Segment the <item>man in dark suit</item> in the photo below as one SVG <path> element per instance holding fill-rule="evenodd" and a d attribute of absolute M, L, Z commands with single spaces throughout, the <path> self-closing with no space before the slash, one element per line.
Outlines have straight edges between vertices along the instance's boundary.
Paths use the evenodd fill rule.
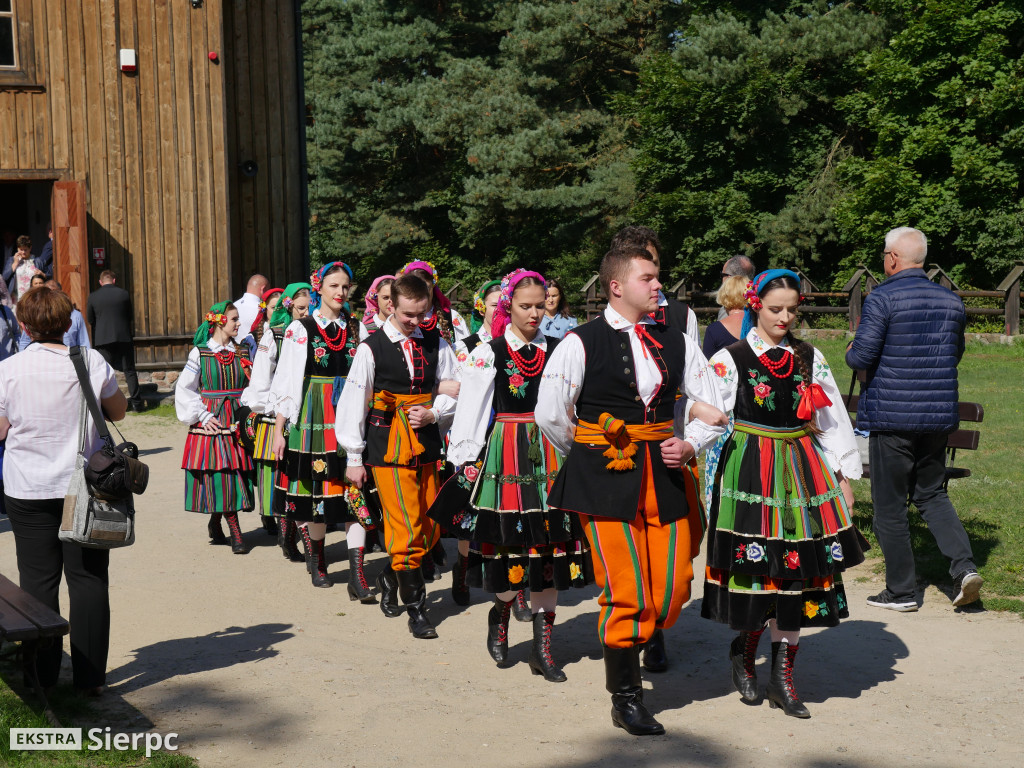
<path fill-rule="evenodd" d="M 141 411 L 144 407 L 135 366 L 133 339 L 133 312 L 131 298 L 127 291 L 115 285 L 117 277 L 112 270 L 104 270 L 99 277 L 100 287 L 88 297 L 87 318 L 92 330 L 94 347 L 114 369 L 124 373 L 129 396 L 129 406 L 136 411 Z"/>

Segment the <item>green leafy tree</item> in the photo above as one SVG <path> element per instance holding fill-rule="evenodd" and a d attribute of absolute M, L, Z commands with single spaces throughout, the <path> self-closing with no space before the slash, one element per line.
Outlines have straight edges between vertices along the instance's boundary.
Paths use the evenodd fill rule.
<path fill-rule="evenodd" d="M 314 263 L 335 257 L 351 260 L 363 277 L 393 269 L 410 257 L 428 255 L 446 278 L 461 278 L 471 284 L 522 263 L 562 273 L 574 283 L 594 261 L 632 203 L 634 188 L 625 120 L 606 108 L 611 95 L 634 88 L 637 57 L 648 49 L 665 49 L 681 6 L 650 0 L 435 2 L 360 0 L 307 0 L 303 5 L 309 133 L 310 198 Z"/>
<path fill-rule="evenodd" d="M 859 140 L 837 105 L 839 99 L 857 88 L 858 58 L 882 44 L 883 22 L 861 4 L 810 3 L 719 4 L 714 12 L 696 12 L 681 29 L 671 52 L 653 52 L 644 61 L 637 90 L 616 100 L 618 109 L 633 120 L 638 194 L 632 216 L 659 229 L 667 251 L 676 253 L 675 275 L 717 275 L 722 261 L 737 252 L 752 256 L 758 265 L 783 264 L 804 267 L 820 261 L 824 272 L 845 255 L 831 213 L 842 193 L 835 171 L 841 161 L 859 149 Z"/>
<path fill-rule="evenodd" d="M 929 259 L 975 283 L 991 286 L 1024 251 L 1024 209 L 1021 202 L 1024 161 L 1024 20 L 1019 3 L 972 0 L 885 0 L 872 5 L 889 20 L 892 35 L 888 46 L 874 51 L 861 61 L 864 89 L 841 98 L 840 107 L 849 120 L 871 137 L 866 151 L 842 159 L 837 174 L 845 192 L 836 205 L 835 220 L 842 238 L 852 248 L 847 263 L 863 260 L 876 261 L 884 232 L 896 226 L 917 226 L 930 237 Z"/>

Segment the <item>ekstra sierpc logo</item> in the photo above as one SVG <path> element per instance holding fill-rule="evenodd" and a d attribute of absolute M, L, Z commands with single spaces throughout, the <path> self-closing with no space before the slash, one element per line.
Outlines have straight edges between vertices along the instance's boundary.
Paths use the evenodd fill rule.
<path fill-rule="evenodd" d="M 152 753 L 159 750 L 176 751 L 178 747 L 178 733 L 161 734 L 154 732 L 133 733 L 113 732 L 110 727 L 89 729 L 86 734 L 87 740 L 84 746 L 89 751 L 111 751 L 144 750 L 147 758 L 151 757 Z M 38 751 L 42 750 L 79 751 L 83 748 L 82 728 L 10 728 L 10 750 Z"/>

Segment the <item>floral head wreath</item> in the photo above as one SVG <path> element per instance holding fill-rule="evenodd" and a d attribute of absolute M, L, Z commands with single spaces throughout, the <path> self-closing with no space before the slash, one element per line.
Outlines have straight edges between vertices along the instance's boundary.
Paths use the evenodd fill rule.
<path fill-rule="evenodd" d="M 546 282 L 540 273 L 519 268 L 505 276 L 501 282 L 501 293 L 492 322 L 491 333 L 494 338 L 500 337 L 509 323 L 510 319 L 511 300 L 516 286 L 520 281 L 528 277 L 535 277 L 546 290 Z"/>
<path fill-rule="evenodd" d="M 320 307 L 321 303 L 321 299 L 320 292 L 323 280 L 327 272 L 337 265 L 342 266 L 349 277 L 351 282 L 354 278 L 353 271 L 347 264 L 341 261 L 333 261 L 324 265 L 318 270 L 311 275 L 309 283 L 312 289 L 310 312 Z"/>
<path fill-rule="evenodd" d="M 226 315 L 227 307 L 231 302 L 227 301 L 223 301 L 215 304 L 206 312 L 193 337 L 193 345 L 197 347 L 202 348 L 206 346 L 209 340 L 212 326 L 224 325 L 226 321 Z"/>
<path fill-rule="evenodd" d="M 491 280 L 484 283 L 474 297 L 474 305 L 470 320 L 471 331 L 475 333 L 483 327 L 486 310 L 486 304 L 485 297 L 491 291 L 492 287 L 500 287 L 502 281 L 498 280 Z"/>
<path fill-rule="evenodd" d="M 741 335 L 744 339 L 747 334 L 756 324 L 756 313 L 762 310 L 763 306 L 760 296 L 766 285 L 773 280 L 785 276 L 791 277 L 798 284 L 798 294 L 802 279 L 795 272 L 785 269 L 771 269 L 758 274 L 752 281 L 748 282 L 745 296 L 747 307 L 742 327 Z M 800 299 L 801 303 L 804 298 L 801 293 Z"/>
<path fill-rule="evenodd" d="M 441 291 L 438 282 L 438 274 L 436 269 L 432 263 L 420 260 L 409 261 L 398 273 L 398 276 L 404 276 L 417 269 L 423 270 L 429 274 L 434 283 L 433 289 L 434 299 L 433 303 L 445 312 L 450 311 L 451 306 L 449 301 Z"/>

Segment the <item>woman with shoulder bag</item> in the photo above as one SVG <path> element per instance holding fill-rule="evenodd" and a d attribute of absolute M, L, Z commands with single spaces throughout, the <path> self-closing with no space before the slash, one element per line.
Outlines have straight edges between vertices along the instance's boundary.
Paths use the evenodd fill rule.
<path fill-rule="evenodd" d="M 42 286 L 25 292 L 18 303 L 18 319 L 22 329 L 33 341 L 25 351 L 0 362 L 0 439 L 7 437 L 3 473 L 6 506 L 14 533 L 21 588 L 58 613 L 61 572 L 67 581 L 70 603 L 70 638 L 74 687 L 87 695 L 100 695 L 105 683 L 110 621 L 108 590 L 109 550 L 88 548 L 58 539 L 65 497 L 80 447 L 70 425 L 77 425 L 82 393 L 78 377 L 61 338 L 71 325 L 72 301 L 64 294 Z M 90 381 L 107 420 L 123 420 L 128 402 L 117 386 L 114 371 L 95 350 L 83 349 Z M 35 671 L 44 690 L 57 684 L 63 646 L 57 643 L 38 651 Z M 92 418 L 88 418 L 84 455 L 88 457 L 101 447 L 101 440 Z"/>

